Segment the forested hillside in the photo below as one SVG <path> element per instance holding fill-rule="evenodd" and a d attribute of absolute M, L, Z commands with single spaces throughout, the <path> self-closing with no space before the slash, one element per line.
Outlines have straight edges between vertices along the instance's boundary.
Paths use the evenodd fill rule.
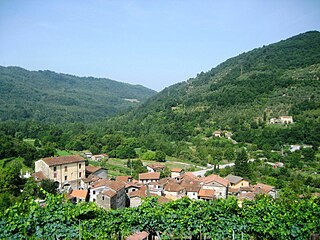
<path fill-rule="evenodd" d="M 200 73 L 196 77 L 169 87 L 150 99 L 136 110 L 107 122 L 116 129 L 138 136 L 160 135 L 170 141 L 189 141 L 192 137 L 201 136 L 211 136 L 212 132 L 219 129 L 233 131 L 235 140 L 255 143 L 261 145 L 266 142 L 274 146 L 277 141 L 280 145 L 286 143 L 305 143 L 314 144 L 319 143 L 320 89 L 320 32 L 314 31 L 298 35 L 271 45 L 258 48 L 230 59 L 205 73 Z M 292 115 L 296 124 L 290 128 L 270 130 L 267 125 L 270 118 L 276 118 L 282 115 Z M 271 135 L 277 136 L 267 140 L 261 138 L 268 130 L 272 131 Z"/>
<path fill-rule="evenodd" d="M 132 85 L 118 82 L 108 79 L 88 77 L 78 77 L 64 74 L 60 74 L 50 71 L 30 71 L 17 67 L 0 67 L 0 120 L 3 121 L 12 119 L 17 120 L 32 120 L 40 122 L 52 122 L 56 123 L 67 122 L 90 122 L 111 116 L 129 107 L 138 105 L 157 92 L 139 85 Z"/>

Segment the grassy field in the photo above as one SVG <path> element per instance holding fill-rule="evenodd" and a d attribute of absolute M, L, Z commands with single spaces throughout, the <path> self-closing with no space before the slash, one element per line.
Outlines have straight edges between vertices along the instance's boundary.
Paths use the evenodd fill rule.
<path fill-rule="evenodd" d="M 61 156 L 76 155 L 80 153 L 76 151 L 71 151 L 61 150 L 57 150 L 57 155 L 60 156 Z"/>

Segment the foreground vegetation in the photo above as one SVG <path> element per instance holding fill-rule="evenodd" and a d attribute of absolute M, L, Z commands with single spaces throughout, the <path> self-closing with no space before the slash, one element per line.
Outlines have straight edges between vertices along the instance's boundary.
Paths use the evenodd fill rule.
<path fill-rule="evenodd" d="M 107 211 L 99 208 L 93 203 L 83 203 L 76 205 L 67 202 L 62 195 L 55 196 L 47 194 L 45 206 L 41 206 L 32 199 L 28 199 L 0 213 L 0 239 L 26 239 L 30 238 L 39 239 L 118 239 L 137 231 L 146 231 L 155 236 L 161 236 L 161 239 L 230 239 L 234 236 L 238 239 L 309 239 L 311 234 L 320 232 L 320 198 L 305 197 L 300 199 L 288 193 L 276 200 L 265 196 L 260 196 L 254 201 L 245 201 L 240 208 L 237 199 L 233 198 L 214 200 L 208 202 L 202 201 L 193 201 L 187 198 L 182 199 L 164 204 L 159 204 L 155 198 L 146 199 L 139 208 L 130 208 Z"/>

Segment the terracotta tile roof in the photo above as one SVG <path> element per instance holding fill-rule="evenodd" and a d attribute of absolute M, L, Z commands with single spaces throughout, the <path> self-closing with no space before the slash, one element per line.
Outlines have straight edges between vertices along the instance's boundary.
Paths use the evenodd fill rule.
<path fill-rule="evenodd" d="M 39 171 L 32 174 L 32 175 L 35 179 L 36 181 L 40 181 L 47 178 L 42 171 Z"/>
<path fill-rule="evenodd" d="M 171 172 L 175 172 L 179 173 L 183 171 L 183 169 L 179 168 L 173 168 L 172 167 Z"/>
<path fill-rule="evenodd" d="M 198 177 L 196 176 L 191 172 L 185 172 L 184 174 L 180 176 L 182 178 L 191 179 L 195 179 Z"/>
<path fill-rule="evenodd" d="M 198 197 L 209 199 L 213 199 L 215 195 L 214 196 L 215 191 L 211 189 L 200 189 L 199 194 L 198 192 Z"/>
<path fill-rule="evenodd" d="M 111 189 L 116 191 L 117 192 L 121 190 L 123 188 L 125 188 L 125 183 L 121 181 L 114 181 L 105 179 L 101 179 L 96 182 L 92 184 L 92 188 L 97 188 L 103 186 L 105 186 L 111 188 Z"/>
<path fill-rule="evenodd" d="M 144 189 L 140 189 L 136 191 L 134 191 L 129 193 L 128 195 L 130 198 L 135 197 L 145 198 L 147 197 L 146 190 Z"/>
<path fill-rule="evenodd" d="M 245 191 L 250 192 L 254 191 L 254 188 L 249 186 L 247 187 L 240 187 L 240 191 Z"/>
<path fill-rule="evenodd" d="M 156 163 L 152 164 L 148 164 L 147 166 L 155 170 L 163 170 L 165 167 L 165 165 L 159 163 Z"/>
<path fill-rule="evenodd" d="M 230 183 L 235 184 L 236 184 L 243 180 L 243 178 L 238 176 L 236 176 L 229 174 L 229 175 L 224 178 L 228 180 L 229 180 Z"/>
<path fill-rule="evenodd" d="M 257 184 L 253 186 L 256 192 L 268 193 L 273 189 L 275 188 L 272 186 L 260 183 L 257 183 Z"/>
<path fill-rule="evenodd" d="M 85 183 L 90 183 L 95 182 L 101 179 L 101 178 L 98 177 L 94 175 L 90 175 L 86 178 L 84 178 L 81 180 Z"/>
<path fill-rule="evenodd" d="M 160 178 L 160 172 L 153 172 L 149 173 L 143 173 L 139 174 L 139 180 L 146 180 L 150 179 L 155 180 L 159 180 Z"/>
<path fill-rule="evenodd" d="M 94 173 L 99 170 L 102 169 L 101 167 L 97 166 L 86 166 L 85 168 L 86 172 L 90 174 L 90 173 Z"/>
<path fill-rule="evenodd" d="M 184 190 L 185 188 L 177 183 L 169 182 L 171 183 L 166 184 L 164 188 L 165 191 L 172 192 L 178 192 Z"/>
<path fill-rule="evenodd" d="M 63 164 L 67 164 L 80 162 L 84 162 L 85 160 L 84 158 L 78 155 L 73 155 L 71 156 L 64 156 L 56 157 L 44 158 L 42 159 L 46 164 L 50 166 L 54 166 Z"/>
<path fill-rule="evenodd" d="M 69 194 L 73 197 L 84 199 L 86 199 L 87 195 L 88 195 L 88 191 L 86 190 L 74 190 Z"/>
<path fill-rule="evenodd" d="M 228 192 L 233 193 L 238 193 L 239 192 L 239 188 L 230 188 L 229 187 Z"/>
<path fill-rule="evenodd" d="M 237 198 L 240 200 L 254 200 L 256 195 L 256 193 L 250 192 L 246 193 L 240 193 L 239 197 Z"/>
<path fill-rule="evenodd" d="M 145 231 L 141 232 L 138 232 L 129 236 L 124 239 L 128 240 L 143 240 L 148 239 L 149 234 Z"/>
<path fill-rule="evenodd" d="M 117 192 L 113 190 L 109 189 L 111 190 L 106 190 L 101 193 L 103 195 L 111 198 L 117 194 Z"/>
<path fill-rule="evenodd" d="M 128 181 L 131 180 L 132 177 L 130 176 L 118 176 L 116 177 L 116 181 L 130 182 Z"/>
<path fill-rule="evenodd" d="M 223 178 L 215 174 L 212 174 L 208 176 L 200 179 L 200 181 L 206 184 L 214 182 L 216 182 L 226 187 L 230 184 L 229 180 Z"/>
<path fill-rule="evenodd" d="M 185 188 L 187 192 L 199 192 L 200 188 L 201 188 L 200 183 L 199 181 L 195 180 L 183 179 L 181 183 L 180 184 L 181 186 Z"/>

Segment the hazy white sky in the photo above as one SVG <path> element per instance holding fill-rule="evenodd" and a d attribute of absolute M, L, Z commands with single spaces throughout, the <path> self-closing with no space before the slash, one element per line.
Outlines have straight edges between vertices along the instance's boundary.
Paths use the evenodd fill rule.
<path fill-rule="evenodd" d="M 300 33 L 312 30 L 320 30 L 320 0 L 233 0 L 218 1 L 214 0 L 163 0 L 159 1 L 141 0 L 67 0 L 44 1 L 40 0 L 0 0 L 0 66 L 18 66 L 31 70 L 49 70 L 81 76 L 105 77 L 124 82 L 143 85 L 158 91 L 169 85 L 186 80 L 202 71 L 206 71 L 229 58 L 246 51 L 284 39 Z"/>

